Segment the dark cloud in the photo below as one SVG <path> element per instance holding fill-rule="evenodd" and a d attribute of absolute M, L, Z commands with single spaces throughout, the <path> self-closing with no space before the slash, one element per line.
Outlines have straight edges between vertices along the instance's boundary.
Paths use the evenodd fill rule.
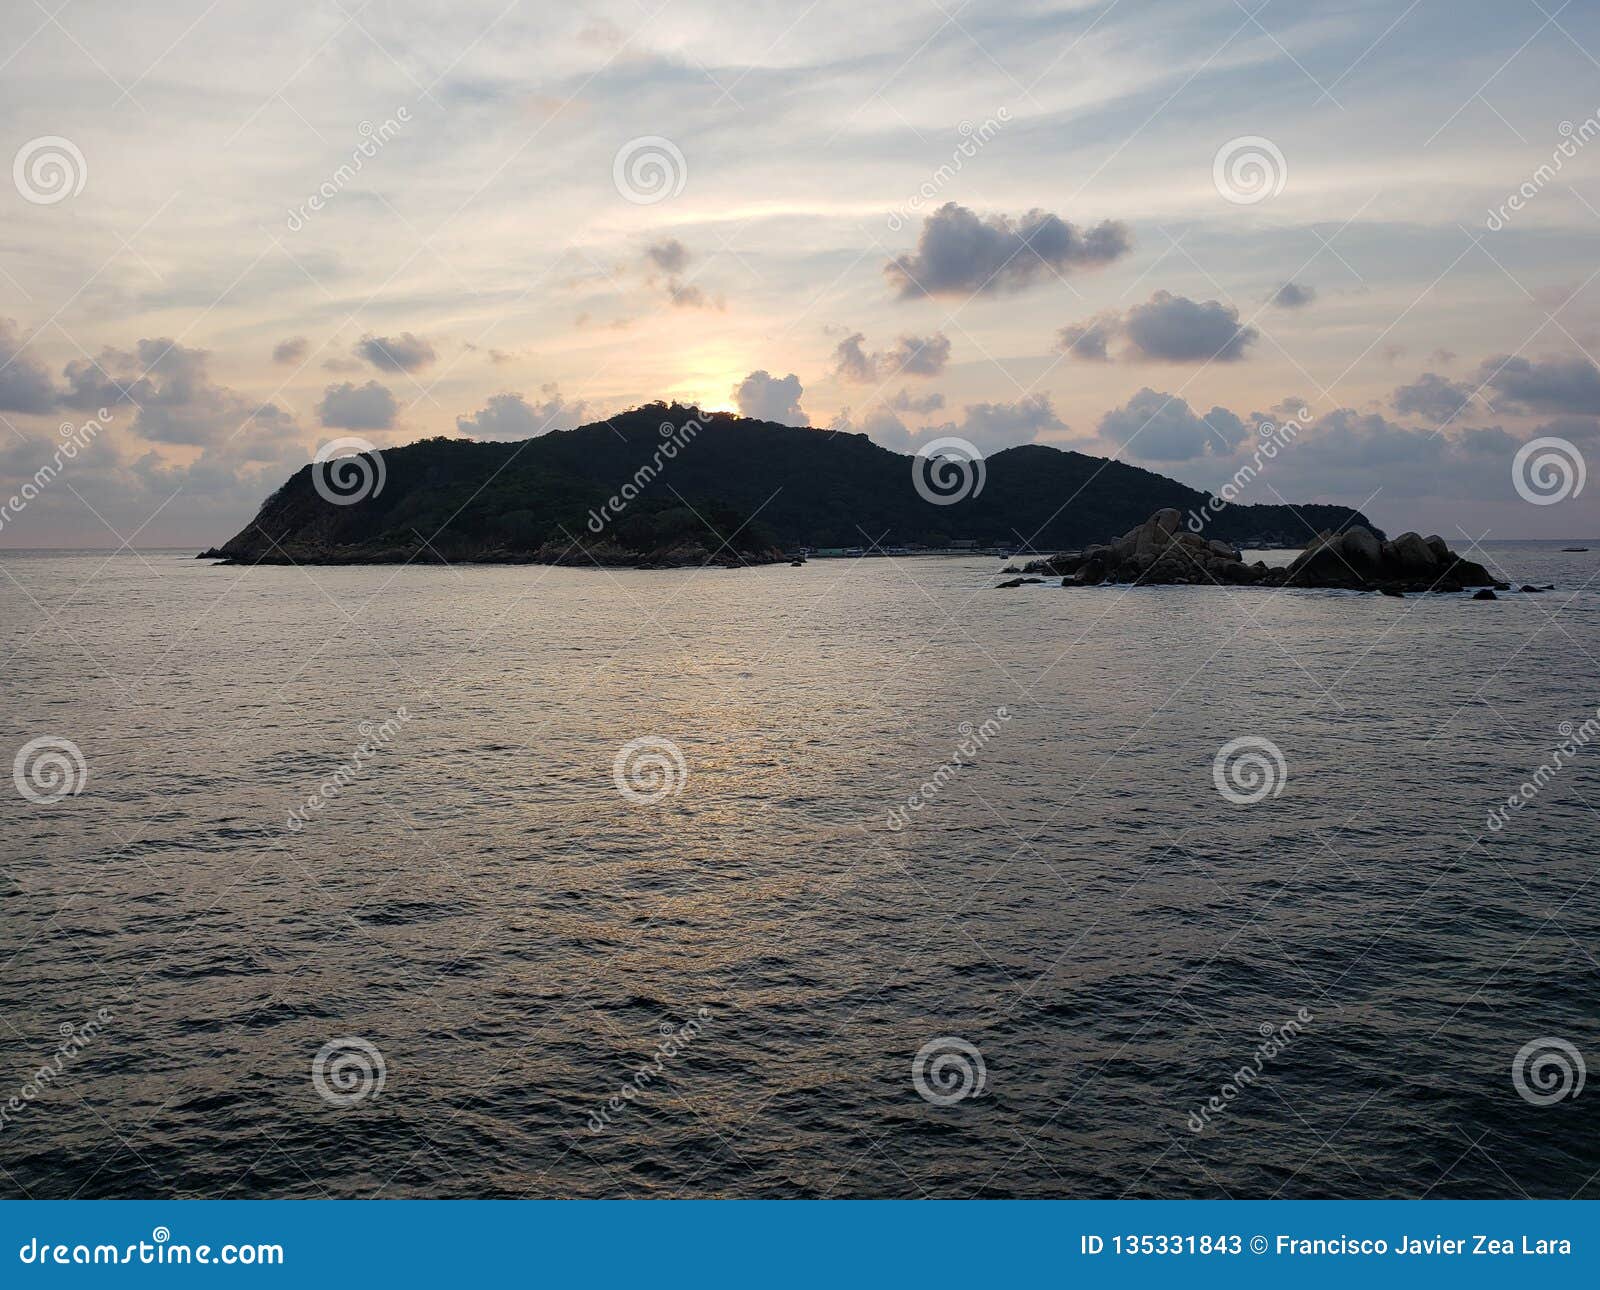
<path fill-rule="evenodd" d="M 1232 362 L 1244 359 L 1246 348 L 1260 337 L 1257 328 L 1240 324 L 1238 310 L 1215 300 L 1200 302 L 1162 290 L 1154 293 L 1149 300 L 1122 313 L 1107 311 L 1083 322 L 1060 329 L 1056 346 L 1076 358 L 1094 361 L 1108 361 L 1111 341 L 1120 336 L 1124 342 L 1119 355 L 1122 360 L 1173 362 Z"/>
<path fill-rule="evenodd" d="M 945 405 L 945 397 L 942 393 L 934 392 L 921 396 L 912 396 L 907 389 L 902 388 L 899 392 L 887 401 L 885 405 L 893 411 L 912 414 L 924 414 L 942 409 Z"/>
<path fill-rule="evenodd" d="M 687 266 L 691 257 L 687 247 L 679 240 L 672 238 L 647 246 L 645 253 L 647 259 L 657 268 L 669 274 L 680 274 Z"/>
<path fill-rule="evenodd" d="M 1316 288 L 1291 281 L 1283 284 L 1270 298 L 1270 303 L 1279 308 L 1294 309 L 1309 305 L 1317 296 Z"/>
<path fill-rule="evenodd" d="M 1423 374 L 1416 382 L 1396 388 L 1391 398 L 1392 407 L 1401 414 L 1421 416 L 1436 423 L 1443 423 L 1455 419 L 1464 409 L 1472 397 L 1473 387 L 1464 383 L 1452 382 L 1432 372 Z"/>
<path fill-rule="evenodd" d="M 886 263 L 883 272 L 900 298 L 934 295 L 1002 294 L 1016 292 L 1074 270 L 1107 264 L 1131 250 L 1130 231 L 1120 222 L 1105 221 L 1085 231 L 1049 212 L 1035 209 L 1016 219 L 1000 214 L 983 221 L 974 212 L 951 201 L 925 219 L 915 251 Z"/>
<path fill-rule="evenodd" d="M 287 365 L 301 364 L 309 351 L 309 343 L 306 338 L 297 336 L 280 342 L 273 349 L 272 358 L 275 363 Z"/>
<path fill-rule="evenodd" d="M 437 356 L 432 342 L 408 332 L 403 332 L 397 337 L 364 336 L 355 348 L 358 355 L 379 370 L 395 372 L 412 372 L 433 363 Z"/>
<path fill-rule="evenodd" d="M 1135 457 L 1158 462 L 1188 461 L 1208 456 L 1229 456 L 1247 436 L 1247 426 L 1236 414 L 1218 406 L 1202 416 L 1194 412 L 1182 398 L 1145 388 L 1138 391 L 1124 407 L 1105 413 L 1098 426 L 1100 437 Z"/>
<path fill-rule="evenodd" d="M 1485 359 L 1480 370 L 1480 378 L 1515 409 L 1541 413 L 1600 414 L 1600 370 L 1588 359 L 1580 356 L 1534 360 L 1511 355 Z"/>
<path fill-rule="evenodd" d="M 543 401 L 531 404 L 519 393 L 504 393 L 491 396 L 484 407 L 471 417 L 457 416 L 456 425 L 461 434 L 481 439 L 510 440 L 530 438 L 554 430 L 571 428 L 579 423 L 587 406 L 585 401 L 569 402 L 562 397 L 556 384 L 542 386 Z"/>
<path fill-rule="evenodd" d="M 714 297 L 698 285 L 683 281 L 681 275 L 692 259 L 692 254 L 682 242 L 674 237 L 646 246 L 644 254 L 647 270 L 647 280 L 653 285 L 659 285 L 668 301 L 676 308 L 703 309 L 725 309 L 725 301 L 720 297 Z"/>
<path fill-rule="evenodd" d="M 764 370 L 758 370 L 748 375 L 733 391 L 739 411 L 743 416 L 795 426 L 805 426 L 808 420 L 799 403 L 803 388 L 797 376 L 792 373 L 782 378 L 776 378 Z"/>
<path fill-rule="evenodd" d="M 56 403 L 56 392 L 46 369 L 28 358 L 22 352 L 24 341 L 14 322 L 0 318 L 0 411 L 43 414 L 49 412 Z"/>
<path fill-rule="evenodd" d="M 1241 326 L 1237 309 L 1214 300 L 1201 302 L 1157 290 L 1147 302 L 1129 309 L 1122 323 L 1131 357 L 1168 362 L 1214 361 L 1229 362 L 1244 359 L 1246 347 L 1259 338 L 1259 331 L 1250 325 Z"/>
<path fill-rule="evenodd" d="M 1109 343 L 1120 331 L 1122 321 L 1120 315 L 1113 312 L 1100 315 L 1083 323 L 1063 327 L 1058 334 L 1058 348 L 1080 360 L 1104 362 L 1109 360 Z"/>
<path fill-rule="evenodd" d="M 864 335 L 858 332 L 848 336 L 837 345 L 834 354 L 834 376 L 841 380 L 862 383 L 890 380 L 900 374 L 930 378 L 940 374 L 948 364 L 952 342 L 941 332 L 927 337 L 901 336 L 890 350 L 867 353 L 864 348 Z"/>
<path fill-rule="evenodd" d="M 376 430 L 392 428 L 398 411 L 398 405 L 391 391 L 375 381 L 369 381 L 360 388 L 349 382 L 327 387 L 317 410 L 321 424 L 328 427 L 356 430 Z"/>
<path fill-rule="evenodd" d="M 64 406 L 84 412 L 131 403 L 139 408 L 131 425 L 132 433 L 156 443 L 200 445 L 235 437 L 249 426 L 274 437 L 292 436 L 298 429 L 292 417 L 272 403 L 260 403 L 210 379 L 208 351 L 186 347 L 168 338 L 139 339 L 132 351 L 107 347 L 93 360 L 72 360 L 63 371 L 67 386 L 61 400 Z"/>

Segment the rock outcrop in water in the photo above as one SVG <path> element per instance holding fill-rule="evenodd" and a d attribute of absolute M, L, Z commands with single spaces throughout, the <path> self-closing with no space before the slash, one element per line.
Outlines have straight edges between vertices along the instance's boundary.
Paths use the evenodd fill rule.
<path fill-rule="evenodd" d="M 1088 586 L 1106 583 L 1251 585 L 1378 590 L 1394 594 L 1425 591 L 1458 591 L 1471 587 L 1506 587 L 1479 565 L 1452 552 L 1442 538 L 1409 532 L 1386 542 L 1360 524 L 1318 535 L 1288 566 L 1273 568 L 1260 561 L 1248 564 L 1236 547 L 1185 529 L 1176 509 L 1163 509 L 1113 542 L 1029 563 L 1022 572 L 1061 575 L 1063 586 Z"/>

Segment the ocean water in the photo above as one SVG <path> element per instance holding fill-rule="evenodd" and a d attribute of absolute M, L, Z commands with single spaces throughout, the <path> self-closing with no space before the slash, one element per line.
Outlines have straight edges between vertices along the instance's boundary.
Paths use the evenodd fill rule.
<path fill-rule="evenodd" d="M 1600 1196 L 1600 1088 L 1580 1089 L 1579 1072 L 1600 1063 L 1600 744 L 1580 746 L 1492 828 L 1488 819 L 1600 705 L 1600 555 L 1523 542 L 1486 548 L 1508 576 L 1557 588 L 1481 604 L 1457 597 L 1185 588 L 993 589 L 998 562 L 975 559 L 828 561 L 736 571 L 609 572 L 559 568 L 220 568 L 177 553 L 0 555 L 4 759 L 43 737 L 75 747 L 36 748 L 0 797 L 0 1193 L 16 1196 Z"/>

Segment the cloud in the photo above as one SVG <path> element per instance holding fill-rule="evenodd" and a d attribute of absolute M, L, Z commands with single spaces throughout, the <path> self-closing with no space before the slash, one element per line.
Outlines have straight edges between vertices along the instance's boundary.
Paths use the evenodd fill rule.
<path fill-rule="evenodd" d="M 645 252 L 647 259 L 662 271 L 671 274 L 681 273 L 687 266 L 691 257 L 687 247 L 678 239 L 670 238 L 663 241 L 649 245 Z"/>
<path fill-rule="evenodd" d="M 56 403 L 56 393 L 47 369 L 22 355 L 23 340 L 14 322 L 0 318 L 0 411 L 43 414 L 49 412 Z"/>
<path fill-rule="evenodd" d="M 809 421 L 799 404 L 802 393 L 802 386 L 797 376 L 792 373 L 780 379 L 774 377 L 763 369 L 749 374 L 733 391 L 740 413 L 747 417 L 788 425 L 803 426 Z"/>
<path fill-rule="evenodd" d="M 1471 400 L 1473 389 L 1470 385 L 1450 381 L 1431 372 L 1423 374 L 1416 382 L 1396 388 L 1391 397 L 1392 407 L 1401 414 L 1422 416 L 1436 423 L 1444 423 L 1457 417 Z"/>
<path fill-rule="evenodd" d="M 942 393 L 934 392 L 921 396 L 912 396 L 907 389 L 902 388 L 899 392 L 887 401 L 885 406 L 894 411 L 913 414 L 924 414 L 942 409 L 945 405 L 945 397 Z"/>
<path fill-rule="evenodd" d="M 1059 419 L 1047 394 L 1025 396 L 1014 403 L 978 403 L 966 405 L 960 422 L 949 421 L 912 431 L 886 407 L 875 408 L 857 423 L 845 418 L 839 428 L 866 434 L 882 446 L 898 452 L 914 452 L 920 445 L 940 438 L 957 437 L 967 440 L 986 454 L 1035 440 L 1040 432 L 1048 430 L 1064 432 L 1067 428 Z"/>
<path fill-rule="evenodd" d="M 393 426 L 399 405 L 390 391 L 375 381 L 369 381 L 359 388 L 349 381 L 327 387 L 317 410 L 321 424 L 327 427 L 357 430 L 366 429 L 370 430 L 387 429 Z"/>
<path fill-rule="evenodd" d="M 1283 284 L 1270 298 L 1270 303 L 1279 308 L 1292 309 L 1301 308 L 1313 302 L 1317 294 L 1314 287 L 1290 281 Z"/>
<path fill-rule="evenodd" d="M 60 400 L 63 406 L 82 412 L 132 403 L 139 407 L 130 428 L 132 433 L 153 442 L 182 445 L 203 445 L 236 436 L 250 426 L 277 437 L 291 436 L 299 430 L 292 417 L 273 403 L 263 403 L 213 382 L 209 374 L 209 353 L 165 338 L 148 338 L 137 341 L 132 351 L 106 346 L 94 360 L 71 360 L 63 371 L 67 387 Z"/>
<path fill-rule="evenodd" d="M 1131 250 L 1131 235 L 1124 224 L 1108 220 L 1084 231 L 1053 214 L 1035 208 L 1015 220 L 1001 213 L 982 221 L 974 212 L 951 201 L 925 219 L 915 252 L 893 259 L 884 266 L 884 275 L 902 300 L 923 295 L 993 295 L 1017 292 L 1075 270 L 1106 265 Z"/>
<path fill-rule="evenodd" d="M 280 342 L 273 348 L 272 359 L 276 364 L 295 365 L 303 361 L 309 351 L 309 341 L 304 337 L 297 336 Z"/>
<path fill-rule="evenodd" d="M 1244 359 L 1246 348 L 1260 338 L 1258 329 L 1240 323 L 1237 309 L 1215 300 L 1200 302 L 1162 290 L 1154 293 L 1149 300 L 1122 313 L 1108 310 L 1081 323 L 1061 328 L 1056 346 L 1076 358 L 1091 361 L 1108 361 L 1110 343 L 1119 336 L 1124 341 L 1118 357 L 1125 361 L 1192 362 L 1232 362 Z"/>
<path fill-rule="evenodd" d="M 720 297 L 713 297 L 699 286 L 682 281 L 681 275 L 692 259 L 692 254 L 682 242 L 674 237 L 647 246 L 644 253 L 647 269 L 647 280 L 654 285 L 659 283 L 667 300 L 675 307 L 697 309 L 725 309 L 725 301 Z"/>
<path fill-rule="evenodd" d="M 1109 342 L 1121 331 L 1122 317 L 1113 310 L 1082 323 L 1063 327 L 1058 334 L 1058 348 L 1080 360 L 1101 362 L 1109 361 Z"/>
<path fill-rule="evenodd" d="M 502 393 L 490 397 L 485 406 L 472 416 L 457 416 L 456 427 L 461 434 L 481 439 L 510 440 L 531 438 L 553 430 L 571 428 L 579 423 L 587 406 L 586 401 L 569 402 L 562 397 L 556 384 L 546 384 L 540 389 L 545 399 L 532 405 L 519 393 Z"/>
<path fill-rule="evenodd" d="M 939 375 L 948 363 L 952 342 L 941 332 L 924 338 L 908 335 L 901 336 L 891 350 L 868 353 L 863 349 L 864 335 L 858 332 L 843 339 L 835 348 L 833 376 L 841 380 L 860 383 L 887 381 L 901 374 L 930 378 Z"/>
<path fill-rule="evenodd" d="M 1538 360 L 1509 356 L 1484 359 L 1480 369 L 1480 378 L 1516 409 L 1540 413 L 1600 414 L 1600 371 L 1589 359 L 1579 356 Z"/>
<path fill-rule="evenodd" d="M 364 336 L 354 349 L 357 354 L 379 370 L 394 372 L 412 372 L 433 363 L 438 358 L 431 342 L 407 331 L 395 337 Z"/>
<path fill-rule="evenodd" d="M 1121 326 L 1130 350 L 1127 356 L 1165 362 L 1211 361 L 1230 362 L 1244 358 L 1246 347 L 1260 337 L 1256 328 L 1240 324 L 1237 309 L 1214 300 L 1201 302 L 1157 290 L 1148 302 L 1129 308 Z"/>
<path fill-rule="evenodd" d="M 1097 428 L 1102 439 L 1141 459 L 1164 462 L 1187 461 L 1207 456 L 1229 456 L 1247 436 L 1247 428 L 1239 416 L 1218 406 L 1202 416 L 1193 412 L 1184 399 L 1147 388 L 1140 389 L 1123 407 L 1106 412 Z"/>

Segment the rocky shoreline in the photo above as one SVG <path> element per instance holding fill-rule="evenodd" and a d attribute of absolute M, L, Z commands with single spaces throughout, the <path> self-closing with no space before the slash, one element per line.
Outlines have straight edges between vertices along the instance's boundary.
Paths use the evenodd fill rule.
<path fill-rule="evenodd" d="M 1024 575 L 998 585 L 1009 587 L 1058 575 L 1064 588 L 1119 584 L 1253 586 L 1349 589 L 1399 596 L 1420 593 L 1449 593 L 1477 589 L 1476 599 L 1494 599 L 1496 591 L 1511 590 L 1511 585 L 1494 577 L 1483 566 L 1452 551 L 1441 537 L 1407 532 L 1391 540 L 1381 540 L 1361 524 L 1319 535 L 1287 566 L 1271 567 L 1261 561 L 1246 562 L 1238 548 L 1184 529 L 1176 509 L 1163 509 L 1115 541 L 1033 561 L 1005 572 Z M 1523 592 L 1549 589 L 1524 586 Z"/>
<path fill-rule="evenodd" d="M 322 545 L 299 542 L 272 542 L 265 551 L 231 543 L 223 547 L 206 549 L 194 558 L 219 561 L 222 566 L 283 565 L 486 564 L 503 565 L 553 565 L 590 568 L 665 569 L 714 567 L 733 568 L 796 562 L 796 556 L 777 549 L 715 553 L 703 544 L 689 543 L 640 552 L 612 543 L 549 543 L 528 551 L 499 546 L 447 547 L 442 551 L 430 546 L 378 545 Z"/>

